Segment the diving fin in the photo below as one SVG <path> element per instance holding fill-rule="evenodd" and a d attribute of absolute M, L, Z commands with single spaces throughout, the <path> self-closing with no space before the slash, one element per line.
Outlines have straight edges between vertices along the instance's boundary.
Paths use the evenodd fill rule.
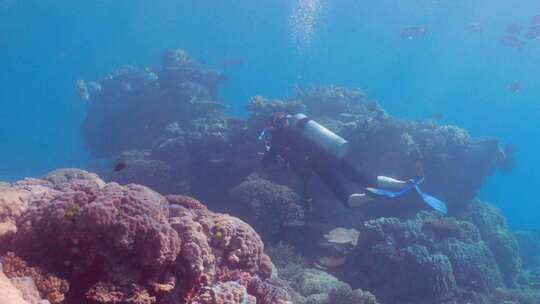
<path fill-rule="evenodd" d="M 409 192 L 414 189 L 416 192 L 428 206 L 444 214 L 447 214 L 447 207 L 443 202 L 436 198 L 425 193 L 421 190 L 419 186 L 424 180 L 422 177 L 419 181 L 409 180 L 406 185 L 400 190 L 395 192 L 383 189 L 375 188 L 366 188 L 367 193 L 374 196 L 379 197 L 393 199 L 398 198 Z"/>
<path fill-rule="evenodd" d="M 416 185 L 415 187 L 416 191 L 421 197 L 425 203 L 435 210 L 440 212 L 446 215 L 448 212 L 447 208 L 445 203 L 438 199 L 425 193 Z"/>

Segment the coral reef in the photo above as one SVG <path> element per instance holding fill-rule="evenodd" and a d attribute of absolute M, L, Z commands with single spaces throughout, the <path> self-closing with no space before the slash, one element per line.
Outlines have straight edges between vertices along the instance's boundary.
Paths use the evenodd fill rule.
<path fill-rule="evenodd" d="M 120 164 L 126 167 L 122 170 L 111 172 L 110 178 L 121 184 L 135 183 L 144 185 L 162 193 L 167 193 L 174 187 L 171 184 L 171 168 L 167 163 L 152 158 L 150 151 L 145 150 L 141 151 L 126 151 L 117 156 L 113 163 Z"/>
<path fill-rule="evenodd" d="M 91 102 L 86 119 L 82 126 L 82 134 L 91 153 L 99 157 L 117 155 L 122 152 L 144 146 L 150 147 L 165 126 L 179 119 L 204 116 L 207 112 L 220 111 L 224 107 L 216 101 L 217 86 L 222 82 L 223 78 L 218 72 L 207 69 L 191 60 L 186 52 L 179 50 L 164 52 L 162 56 L 161 67 L 157 69 L 140 69 L 133 67 L 128 67 L 117 71 L 99 82 L 101 89 L 98 93 L 91 97 Z"/>
<path fill-rule="evenodd" d="M 190 193 L 203 198 L 211 197 L 213 192 L 226 193 L 241 181 L 244 175 L 226 176 L 227 172 L 241 171 L 243 156 L 236 152 L 244 148 L 233 144 L 241 137 L 245 124 L 242 120 L 227 118 L 223 115 L 224 106 L 220 103 L 217 94 L 218 87 L 223 80 L 222 74 L 196 63 L 184 50 L 170 50 L 163 53 L 160 67 L 153 69 L 139 69 L 131 67 L 120 70 L 100 81 L 101 91 L 91 96 L 87 115 L 80 129 L 87 148 L 94 156 L 107 158 L 112 163 L 124 162 L 126 169 L 117 171 L 105 170 L 104 174 L 107 178 L 123 183 L 133 182 L 143 184 L 163 193 Z M 206 186 L 209 181 L 215 181 L 216 185 L 225 184 L 212 191 Z"/>
<path fill-rule="evenodd" d="M 231 196 L 235 202 L 242 204 L 238 213 L 242 218 L 246 220 L 255 227 L 257 231 L 267 238 L 269 241 L 274 239 L 281 232 L 288 227 L 296 227 L 305 225 L 306 217 L 302 201 L 299 195 L 286 186 L 275 184 L 267 180 L 254 176 L 256 177 L 249 177 L 243 182 L 233 189 Z"/>
<path fill-rule="evenodd" d="M 468 299 L 468 294 L 472 292 L 485 295 L 491 295 L 496 288 L 505 287 L 500 271 L 493 255 L 488 246 L 478 238 L 479 233 L 469 232 L 475 226 L 457 221 L 448 228 L 444 219 L 444 233 L 433 234 L 434 215 L 421 213 L 414 219 L 403 221 L 393 218 L 382 218 L 365 222 L 360 232 L 360 237 L 356 249 L 348 256 L 345 276 L 345 280 L 355 287 L 370 291 L 383 303 L 444 303 L 450 299 L 460 299 L 464 301 Z M 415 280 L 410 280 L 413 273 Z M 435 231 L 441 231 L 441 227 Z M 461 229 L 464 231 L 454 232 Z"/>
<path fill-rule="evenodd" d="M 295 248 L 288 244 L 280 242 L 267 248 L 267 251 L 277 269 L 279 277 L 288 281 L 292 281 L 292 278 L 303 271 L 303 269 L 308 267 L 308 262 L 301 256 L 296 252 Z"/>
<path fill-rule="evenodd" d="M 221 304 L 250 303 L 256 303 L 256 299 L 252 296 L 247 293 L 247 289 L 242 285 L 236 282 L 231 281 L 224 283 L 219 283 L 211 287 L 207 287 L 196 296 L 190 303 L 197 304 Z"/>
<path fill-rule="evenodd" d="M 48 186 L 53 186 L 46 180 L 27 179 L 11 184 L 6 184 L 4 188 L 0 188 L 0 254 L 10 250 L 12 246 L 12 240 L 17 230 L 16 223 L 20 216 L 28 209 L 30 201 L 49 198 L 51 190 Z"/>
<path fill-rule="evenodd" d="M 296 95 L 282 100 L 270 100 L 260 96 L 251 97 L 246 106 L 248 119 L 228 118 L 218 97 L 218 90 L 223 78 L 220 73 L 195 62 L 184 50 L 173 50 L 162 53 L 160 68 L 125 68 L 103 79 L 84 92 L 90 104 L 81 131 L 87 149 L 93 156 L 105 158 L 109 164 L 102 175 L 114 182 L 106 184 L 95 176 L 75 170 L 58 171 L 41 179 L 31 179 L 0 186 L 0 253 L 14 251 L 32 265 L 77 284 L 67 294 L 68 302 L 85 299 L 98 303 L 252 303 L 432 303 L 527 303 L 537 295 L 531 290 L 540 286 L 539 238 L 532 232 L 512 233 L 497 208 L 473 200 L 485 179 L 497 170 L 509 170 L 513 162 L 512 155 L 495 140 L 476 140 L 465 130 L 455 126 L 439 125 L 432 121 L 407 121 L 395 119 L 359 90 L 335 86 L 299 89 Z M 269 116 L 277 112 L 302 112 L 349 140 L 354 157 L 354 165 L 369 173 L 405 179 L 426 177 L 422 189 L 447 202 L 452 218 L 421 210 L 426 207 L 416 196 L 405 196 L 398 205 L 381 199 L 357 212 L 345 209 L 316 177 L 306 186 L 312 201 L 306 204 L 303 187 L 285 166 L 263 170 L 259 164 L 264 145 L 257 139 Z M 264 252 L 262 239 L 273 246 L 267 250 L 276 266 Z M 231 213 L 241 218 L 215 213 L 208 209 Z M 148 186 L 159 193 L 129 182 Z M 204 200 L 204 205 L 189 196 Z"/>
<path fill-rule="evenodd" d="M 252 97 L 245 107 L 249 115 L 247 120 L 227 118 L 217 96 L 222 75 L 195 62 L 184 50 L 172 50 L 162 53 L 161 67 L 149 69 L 125 68 L 99 82 L 101 90 L 91 96 L 88 111 L 81 131 L 87 148 L 94 156 L 107 158 L 112 162 L 126 157 L 127 151 L 137 151 L 138 156 L 127 162 L 126 172 L 109 172 L 108 177 L 121 183 L 134 182 L 144 184 L 164 193 L 170 192 L 188 194 L 201 198 L 211 205 L 222 199 L 248 175 L 257 172 L 266 178 L 297 190 L 289 181 L 276 180 L 275 176 L 265 176 L 269 172 L 261 172 L 257 153 L 265 149 L 256 139 L 269 116 L 277 112 L 305 112 L 312 118 L 345 137 L 352 145 L 356 165 L 369 172 L 401 178 L 426 177 L 425 189 L 446 201 L 452 210 L 459 209 L 474 197 L 486 177 L 511 162 L 511 155 L 504 150 L 496 140 L 475 140 L 464 130 L 454 126 L 440 126 L 430 122 L 401 121 L 390 117 L 376 102 L 371 101 L 359 90 L 335 86 L 325 86 L 298 90 L 296 95 L 284 100 L 269 100 L 261 96 Z M 404 209 L 397 208 L 394 215 L 404 214 Z"/>
<path fill-rule="evenodd" d="M 345 137 L 351 144 L 357 165 L 369 172 L 404 178 L 426 177 L 426 189 L 442 198 L 453 206 L 462 206 L 476 194 L 485 178 L 510 160 L 511 155 L 507 155 L 496 140 L 475 140 L 464 130 L 454 126 L 439 126 L 431 122 L 411 122 L 392 119 L 377 103 L 370 101 L 361 91 L 332 86 L 300 90 L 298 94 L 286 101 L 270 101 L 260 97 L 253 98 L 247 106 L 250 116 L 248 123 L 249 128 L 261 129 L 269 115 L 278 111 L 293 112 L 303 110 L 314 119 Z"/>
<path fill-rule="evenodd" d="M 353 291 L 348 284 L 342 281 L 330 274 L 318 269 L 310 268 L 308 261 L 296 253 L 294 248 L 290 245 L 282 243 L 278 243 L 270 247 L 266 250 L 272 258 L 276 266 L 279 277 L 285 280 L 288 291 L 292 298 L 294 303 L 303 304 L 377 304 L 376 298 L 371 293 L 358 289 Z"/>
<path fill-rule="evenodd" d="M 340 281 L 331 275 L 321 270 L 310 268 L 305 269 L 294 277 L 291 282 L 293 288 L 299 292 L 302 296 L 306 297 L 308 302 L 311 299 L 318 299 L 319 304 L 329 300 L 322 300 L 323 298 L 327 299 L 330 292 L 337 289 L 347 288 L 349 286 L 345 283 Z"/>
<path fill-rule="evenodd" d="M 35 284 L 33 287 L 33 291 L 31 288 L 27 288 L 24 284 L 17 283 L 17 281 L 10 280 L 4 273 L 0 268 L 0 303 L 7 304 L 40 304 L 41 300 L 35 289 Z M 28 279 L 31 281 L 31 279 L 27 278 Z"/>
<path fill-rule="evenodd" d="M 492 251 L 499 267 L 504 276 L 506 284 L 514 288 L 517 283 L 517 278 L 522 267 L 522 260 L 520 254 L 519 244 L 517 239 L 513 233 L 509 230 L 505 219 L 497 208 L 490 204 L 476 201 L 468 206 L 463 217 L 471 222 L 478 227 L 482 238 Z"/>
<path fill-rule="evenodd" d="M 24 206 L 24 211 L 14 215 L 11 208 L 1 215 L 16 216 L 16 232 L 8 249 L 15 251 L 2 255 L 3 270 L 8 278 L 32 278 L 40 294 L 52 303 L 182 303 L 256 303 L 270 304 L 289 303 L 289 294 L 279 280 L 273 279 L 273 263 L 263 251 L 263 243 L 255 231 L 246 223 L 229 215 L 210 212 L 201 202 L 190 197 L 178 195 L 163 196 L 143 186 L 132 184 L 121 186 L 116 183 L 105 183 L 96 176 L 81 170 L 70 169 L 53 172 L 42 179 L 30 179 L 15 183 L 2 191 L 3 197 L 25 185 L 28 192 L 18 198 Z"/>
<path fill-rule="evenodd" d="M 352 290 L 349 286 L 331 290 L 328 296 L 328 303 L 335 304 L 378 304 L 378 303 L 374 295 L 369 292 L 364 291 L 360 289 Z"/>
<path fill-rule="evenodd" d="M 41 269 L 34 267 L 29 267 L 26 262 L 18 257 L 13 252 L 9 252 L 2 257 L 3 271 L 7 277 L 13 280 L 17 278 L 21 279 L 26 278 L 30 278 L 41 295 L 53 304 L 64 303 L 65 295 L 68 292 L 69 288 L 67 281 L 46 273 Z"/>
<path fill-rule="evenodd" d="M 538 304 L 540 297 L 540 292 L 535 292 L 530 290 L 526 291 L 497 288 L 495 291 L 495 299 L 497 303 L 505 303 L 528 304 Z"/>

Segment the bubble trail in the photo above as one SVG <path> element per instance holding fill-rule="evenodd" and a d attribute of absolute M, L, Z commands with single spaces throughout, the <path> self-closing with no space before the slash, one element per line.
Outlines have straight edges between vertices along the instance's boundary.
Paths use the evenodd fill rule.
<path fill-rule="evenodd" d="M 298 51 L 302 51 L 310 46 L 313 40 L 315 33 L 318 18 L 322 9 L 323 5 L 321 0 L 297 0 L 293 6 L 289 18 L 289 24 L 290 38 L 296 46 Z"/>

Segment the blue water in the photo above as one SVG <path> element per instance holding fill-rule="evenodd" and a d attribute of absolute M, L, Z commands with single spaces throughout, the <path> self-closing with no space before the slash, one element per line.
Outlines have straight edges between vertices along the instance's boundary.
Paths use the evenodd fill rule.
<path fill-rule="evenodd" d="M 78 79 L 100 79 L 115 68 L 127 65 L 151 66 L 158 64 L 159 54 L 164 48 L 185 48 L 198 60 L 216 67 L 224 60 L 241 57 L 245 64 L 226 70 L 227 80 L 221 92 L 231 114 L 243 115 L 243 106 L 250 96 L 284 97 L 293 93 L 296 86 L 326 84 L 361 87 L 371 98 L 380 102 L 391 115 L 402 118 L 425 119 L 436 113 L 444 113 L 443 122 L 462 126 L 476 137 L 495 137 L 515 146 L 517 166 L 510 174 L 493 176 L 488 180 L 480 196 L 502 208 L 513 228 L 539 228 L 536 217 L 540 210 L 534 190 L 540 187 L 540 165 L 536 151 L 540 146 L 539 132 L 540 96 L 538 73 L 540 66 L 540 41 L 531 41 L 521 50 L 500 46 L 498 39 L 509 23 L 517 23 L 526 28 L 533 16 L 540 13 L 540 2 L 531 0 L 441 0 L 423 1 L 381 0 L 373 1 L 355 0 L 323 1 L 311 45 L 300 48 L 290 37 L 289 16 L 295 1 L 211 0 L 171 0 L 149 1 L 136 0 L 92 1 L 0 0 L 0 180 L 14 180 L 27 176 L 38 176 L 57 167 L 84 167 L 93 162 L 84 149 L 79 133 L 79 126 L 84 116 L 86 104 L 75 95 L 74 82 Z M 411 40 L 402 39 L 399 35 L 401 29 L 408 26 L 425 26 L 428 34 Z M 466 22 L 479 22 L 485 30 L 481 34 L 464 31 Z M 514 81 L 520 81 L 524 87 L 518 95 L 507 88 Z"/>

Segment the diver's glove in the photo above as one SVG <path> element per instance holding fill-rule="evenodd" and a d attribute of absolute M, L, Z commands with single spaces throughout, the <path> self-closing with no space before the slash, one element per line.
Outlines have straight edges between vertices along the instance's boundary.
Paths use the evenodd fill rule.
<path fill-rule="evenodd" d="M 396 191 L 391 191 L 383 189 L 375 188 L 370 187 L 366 188 L 366 193 L 373 196 L 378 197 L 387 198 L 391 199 L 398 198 L 407 193 L 414 190 L 421 197 L 424 202 L 432 208 L 444 214 L 447 214 L 447 208 L 445 203 L 434 197 L 424 193 L 419 186 L 424 180 L 424 177 L 416 181 L 412 180 L 406 181 L 404 186 L 400 190 Z"/>

